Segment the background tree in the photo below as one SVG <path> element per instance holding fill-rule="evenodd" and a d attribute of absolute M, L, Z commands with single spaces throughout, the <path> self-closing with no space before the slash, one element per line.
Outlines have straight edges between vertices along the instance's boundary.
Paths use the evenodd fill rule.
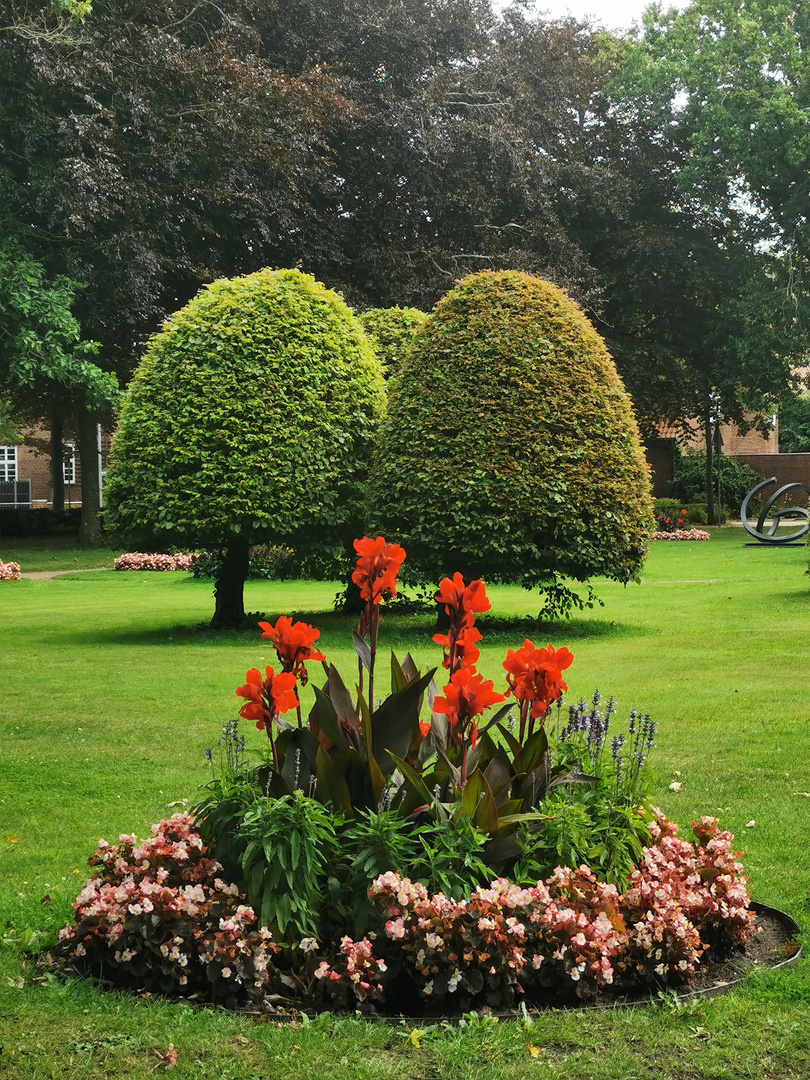
<path fill-rule="evenodd" d="M 369 451 L 384 399 L 380 368 L 361 326 L 342 299 L 297 270 L 265 271 L 208 285 L 153 338 L 124 398 L 108 476 L 106 522 L 118 536 L 163 548 L 188 546 L 215 549 L 224 556 L 215 591 L 214 628 L 238 626 L 244 619 L 243 587 L 248 571 L 249 544 L 262 540 L 290 545 L 298 551 L 343 554 L 357 532 Z"/>
<path fill-rule="evenodd" d="M 540 585 L 547 593 L 546 615 L 569 609 L 576 596 L 560 579 L 567 576 L 581 582 L 598 574 L 626 582 L 637 575 L 647 549 L 653 521 L 649 477 L 630 403 L 602 341 L 577 306 L 557 287 L 528 275 L 507 271 L 469 276 L 439 302 L 395 379 L 374 457 L 370 483 L 372 523 L 406 547 L 410 568 L 430 582 L 457 569 L 467 577 Z"/>
<path fill-rule="evenodd" d="M 62 276 L 48 283 L 44 269 L 11 235 L 0 240 L 0 393 L 17 422 L 34 422 L 45 416 L 50 419 L 51 463 L 54 508 L 63 506 L 63 432 L 65 420 L 73 418 L 80 432 L 80 449 L 85 466 L 82 470 L 83 511 L 80 538 L 83 543 L 98 543 L 97 497 L 96 440 L 95 416 L 109 414 L 119 398 L 116 376 L 102 371 L 95 363 L 99 345 L 82 339 L 80 325 L 71 310 L 76 295 L 76 283 Z"/>
<path fill-rule="evenodd" d="M 353 112 L 325 71 L 303 67 L 293 79 L 267 62 L 249 3 L 233 0 L 217 5 L 187 0 L 97 0 L 88 16 L 56 35 L 37 32 L 53 21 L 49 4 L 5 2 L 0 27 L 0 133 L 3 205 L 23 226 L 29 245 L 50 274 L 66 274 L 84 285 L 76 310 L 86 333 L 101 343 L 103 364 L 128 377 L 143 343 L 165 314 L 190 299 L 204 281 L 298 258 L 297 229 L 308 208 L 302 197 L 303 177 L 308 184 L 323 168 L 323 126 Z"/>
<path fill-rule="evenodd" d="M 310 0 L 258 7 L 244 0 L 202 6 L 194 0 L 97 0 L 85 20 L 56 35 L 33 30 L 52 19 L 45 4 L 7 2 L 0 32 L 0 136 L 4 202 L 21 223 L 49 274 L 64 273 L 84 284 L 77 312 L 87 333 L 102 344 L 104 364 L 128 376 L 142 344 L 164 315 L 191 298 L 203 282 L 272 265 L 302 265 L 364 307 L 409 304 L 428 310 L 461 273 L 487 266 L 513 266 L 545 273 L 584 298 L 593 286 L 592 269 L 560 221 L 558 202 L 596 184 L 599 164 L 582 156 L 595 50 L 592 38 L 573 24 L 532 23 L 515 10 L 496 20 L 486 0 L 354 0 L 316 5 Z"/>
<path fill-rule="evenodd" d="M 580 201 L 572 226 L 597 270 L 604 297 L 597 321 L 636 405 L 644 430 L 652 434 L 661 423 L 691 434 L 702 428 L 706 455 L 705 488 L 709 522 L 715 521 L 712 460 L 719 425 L 733 421 L 742 431 L 755 426 L 765 430 L 776 401 L 792 382 L 792 367 L 801 362 L 806 345 L 801 301 L 793 290 L 793 263 L 778 250 L 762 244 L 761 220 L 730 185 L 716 187 L 708 161 L 705 183 L 695 174 L 691 127 L 682 117 L 696 103 L 670 95 L 665 78 L 659 86 L 657 67 L 647 64 L 659 28 L 654 18 L 646 21 L 647 38 L 636 46 L 607 47 L 602 60 L 613 75 L 599 93 L 612 102 L 609 122 L 593 131 L 594 148 L 615 166 L 616 187 L 625 187 L 625 199 L 602 208 Z"/>
<path fill-rule="evenodd" d="M 806 392 L 787 395 L 780 401 L 778 412 L 779 453 L 791 453 L 810 452 L 810 397 Z"/>
<path fill-rule="evenodd" d="M 353 303 L 383 307 L 406 303 L 427 311 L 462 274 L 488 267 L 513 267 L 545 274 L 579 296 L 588 296 L 593 284 L 592 268 L 567 233 L 559 216 L 560 195 L 597 184 L 598 163 L 584 161 L 581 149 L 594 70 L 595 42 L 573 23 L 549 24 L 529 20 L 514 8 L 499 20 L 488 3 L 454 0 L 438 4 L 423 0 L 351 0 L 347 14 L 345 3 L 300 0 L 268 10 L 266 38 L 274 43 L 273 59 L 294 69 L 310 56 L 329 66 L 359 115 L 328 133 L 334 184 L 316 196 L 333 221 L 333 243 L 309 252 L 321 277 L 339 283 Z"/>
<path fill-rule="evenodd" d="M 644 16 L 644 38 L 629 52 L 622 79 L 626 87 L 635 86 L 636 98 L 649 121 L 655 137 L 666 129 L 687 151 L 676 177 L 685 197 L 693 198 L 722 218 L 730 205 L 745 205 L 749 230 L 794 257 L 793 289 L 799 291 L 804 263 L 810 253 L 810 235 L 807 228 L 810 200 L 806 178 L 810 149 L 808 138 L 810 103 L 806 92 L 810 70 L 810 15 L 805 6 L 788 0 L 694 0 L 682 12 L 653 5 Z"/>

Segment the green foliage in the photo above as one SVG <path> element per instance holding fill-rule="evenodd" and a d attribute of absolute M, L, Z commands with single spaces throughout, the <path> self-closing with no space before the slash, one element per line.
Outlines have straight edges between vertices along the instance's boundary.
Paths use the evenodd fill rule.
<path fill-rule="evenodd" d="M 707 513 L 705 502 L 689 503 L 670 498 L 655 499 L 654 506 L 654 512 L 660 528 L 659 518 L 668 516 L 673 523 L 681 516 L 681 511 L 686 510 L 685 525 L 705 525 L 707 521 Z"/>
<path fill-rule="evenodd" d="M 390 810 L 379 811 L 361 811 L 340 830 L 342 895 L 346 898 L 344 904 L 351 929 L 366 926 L 371 907 L 368 895 L 369 887 L 376 877 L 394 868 L 412 866 L 416 852 L 417 844 L 413 831 L 407 827 L 400 814 Z"/>
<path fill-rule="evenodd" d="M 419 332 L 427 323 L 429 316 L 415 308 L 392 307 L 383 309 L 375 308 L 360 314 L 359 319 L 372 342 L 386 378 L 396 374 Z"/>
<path fill-rule="evenodd" d="M 630 403 L 603 343 L 577 306 L 559 289 L 541 279 L 510 271 L 469 276 L 439 302 L 397 377 L 376 450 L 370 483 L 373 522 L 407 547 L 410 570 L 430 580 L 459 569 L 466 578 L 521 582 L 528 587 L 558 584 L 561 574 L 582 581 L 597 574 L 625 582 L 637 576 L 648 547 L 653 518 L 648 475 Z"/>
<path fill-rule="evenodd" d="M 334 864 L 337 853 L 336 820 L 323 806 L 296 790 L 291 796 L 261 800 L 246 811 L 242 818 L 240 832 L 246 843 L 242 861 L 242 874 L 246 883 L 249 901 L 259 916 L 260 925 L 268 927 L 278 942 L 293 942 L 305 937 L 319 938 L 327 870 Z"/>
<path fill-rule="evenodd" d="M 705 525 L 707 522 L 707 511 L 704 503 L 690 503 L 686 505 L 687 515 L 687 519 L 690 525 Z"/>
<path fill-rule="evenodd" d="M 295 553 L 292 548 L 285 546 L 258 545 L 250 548 L 247 580 L 286 580 L 292 578 L 306 576 L 318 576 L 302 573 L 300 567 L 296 566 Z M 194 556 L 190 569 L 194 578 L 217 580 L 222 570 L 224 558 L 222 553 L 202 552 Z"/>
<path fill-rule="evenodd" d="M 485 859 L 485 846 L 488 838 L 469 817 L 461 816 L 455 819 L 441 819 L 431 824 L 422 826 L 417 834 L 422 850 L 408 870 L 410 876 L 424 884 L 431 893 L 441 893 L 456 900 L 468 899 L 471 891 L 489 884 L 494 874 Z"/>
<path fill-rule="evenodd" d="M 48 281 L 43 267 L 12 236 L 0 240 L 0 381 L 4 395 L 0 419 L 7 420 L 9 403 L 30 415 L 39 416 L 49 411 L 55 400 L 79 402 L 94 411 L 108 411 L 118 401 L 118 384 L 114 376 L 101 370 L 92 359 L 98 352 L 98 343 L 82 340 L 80 325 L 71 311 L 78 285 L 63 275 Z"/>
<path fill-rule="evenodd" d="M 611 725 L 616 709 L 612 697 L 604 703 L 597 690 L 588 704 L 583 700 L 558 712 L 554 730 L 549 732 L 550 755 L 568 781 L 546 792 L 542 805 L 543 821 L 520 823 L 516 836 L 518 854 L 512 874 L 517 881 L 531 882 L 547 877 L 559 864 L 573 868 L 586 863 L 599 878 L 622 887 L 630 873 L 639 865 L 643 848 L 649 841 L 648 823 L 651 818 L 649 795 L 653 777 L 647 764 L 658 724 L 632 709 L 623 732 Z"/>
<path fill-rule="evenodd" d="M 810 397 L 802 395 L 791 395 L 780 404 L 778 413 L 779 433 L 779 453 L 791 453 L 810 452 Z"/>
<path fill-rule="evenodd" d="M 107 526 L 131 540 L 148 539 L 158 545 L 225 547 L 233 536 L 291 545 L 297 550 L 340 548 L 354 532 L 364 491 L 365 465 L 383 402 L 382 377 L 364 332 L 341 298 L 298 270 L 266 270 L 245 277 L 218 281 L 204 289 L 153 338 L 124 399 L 106 487 Z"/>
<path fill-rule="evenodd" d="M 20 442 L 20 437 L 19 424 L 15 418 L 11 405 L 0 396 L 0 444 L 13 445 Z"/>
<path fill-rule="evenodd" d="M 713 456 L 713 481 L 716 496 L 719 475 L 722 507 L 737 514 L 746 494 L 761 478 L 752 468 L 735 458 L 723 454 Z M 670 484 L 670 494 L 676 500 L 680 499 L 683 505 L 705 499 L 705 482 L 706 456 L 703 451 L 690 451 L 675 458 L 674 476 Z"/>

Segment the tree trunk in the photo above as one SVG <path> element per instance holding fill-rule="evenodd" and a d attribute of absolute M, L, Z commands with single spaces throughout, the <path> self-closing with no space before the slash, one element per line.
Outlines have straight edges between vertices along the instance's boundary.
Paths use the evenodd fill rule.
<path fill-rule="evenodd" d="M 705 421 L 704 433 L 706 454 L 705 487 L 707 506 L 707 520 L 709 525 L 717 524 L 713 479 L 713 448 L 714 444 L 712 423 L 710 414 L 707 410 Z"/>
<path fill-rule="evenodd" d="M 65 505 L 64 466 L 64 423 L 63 416 L 59 408 L 55 406 L 52 411 L 50 423 L 50 452 L 51 466 L 52 498 L 51 502 L 53 511 L 57 513 L 64 513 Z"/>
<path fill-rule="evenodd" d="M 78 418 L 78 436 L 81 461 L 81 487 L 82 503 L 79 533 L 79 546 L 99 546 L 103 543 L 100 519 L 100 506 L 98 424 L 95 416 L 86 409 L 80 408 Z"/>
<path fill-rule="evenodd" d="M 244 598 L 244 587 L 249 567 L 249 543 L 247 538 L 236 535 L 230 542 L 225 552 L 222 567 L 216 581 L 214 592 L 215 598 L 215 612 L 210 624 L 211 629 L 238 629 L 245 621 Z"/>

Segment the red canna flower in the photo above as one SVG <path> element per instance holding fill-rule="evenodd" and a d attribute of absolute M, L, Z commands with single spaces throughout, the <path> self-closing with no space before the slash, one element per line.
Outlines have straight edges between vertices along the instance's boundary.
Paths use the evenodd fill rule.
<path fill-rule="evenodd" d="M 452 647 L 455 640 L 455 659 L 458 667 L 473 668 L 477 663 L 480 656 L 480 650 L 475 646 L 482 638 L 481 632 L 473 626 L 463 626 L 455 638 L 451 632 L 445 635 L 437 634 L 433 635 L 433 641 L 443 646 L 444 654 L 442 663 L 445 668 L 450 668 Z"/>
<path fill-rule="evenodd" d="M 441 580 L 439 592 L 435 596 L 436 603 L 444 603 L 447 614 L 454 620 L 464 621 L 465 625 L 472 625 L 474 613 L 483 613 L 491 609 L 491 604 L 487 597 L 484 582 L 480 579 L 475 580 L 465 587 L 461 573 L 455 572 L 452 581 L 449 577 Z"/>
<path fill-rule="evenodd" d="M 267 666 L 264 680 L 258 668 L 251 668 L 246 674 L 246 683 L 236 690 L 236 695 L 248 699 L 240 710 L 240 717 L 256 721 L 256 725 L 259 730 L 267 729 L 277 717 L 297 707 L 299 702 L 295 692 L 296 678 L 292 672 L 281 672 L 276 676 L 272 668 Z"/>
<path fill-rule="evenodd" d="M 535 719 L 545 716 L 551 703 L 559 699 L 563 691 L 567 690 L 567 685 L 562 679 L 562 671 L 568 668 L 573 661 L 573 656 L 567 648 L 556 649 L 550 644 L 544 649 L 536 649 L 532 641 L 526 639 L 522 648 L 517 650 L 509 649 L 503 666 L 507 674 L 507 682 L 516 699 L 525 707 L 531 702 L 530 715 Z"/>
<path fill-rule="evenodd" d="M 471 726 L 471 745 L 475 746 L 477 731 L 476 718 L 494 704 L 505 701 L 505 696 L 494 691 L 494 684 L 492 680 L 484 681 L 483 677 L 472 668 L 460 668 L 450 676 L 450 681 L 444 688 L 444 696 L 436 698 L 433 704 L 433 711 L 447 715 L 452 742 L 461 743 L 466 729 Z"/>
<path fill-rule="evenodd" d="M 325 656 L 313 648 L 313 644 L 320 634 L 319 630 L 302 622 L 293 622 L 289 617 L 279 616 L 274 627 L 271 623 L 261 622 L 257 625 L 263 630 L 262 638 L 271 640 L 276 650 L 277 655 L 284 671 L 294 673 L 302 685 L 306 685 L 308 677 L 304 664 L 306 660 L 325 661 Z"/>
<path fill-rule="evenodd" d="M 456 571 L 453 578 L 442 578 L 439 591 L 435 597 L 436 603 L 443 603 L 450 618 L 450 627 L 447 635 L 435 634 L 433 640 L 444 647 L 443 665 L 449 670 L 451 675 L 460 668 L 473 668 L 480 655 L 476 645 L 481 639 L 481 633 L 473 626 L 475 614 L 488 611 L 491 605 L 487 597 L 484 582 L 478 578 L 465 587 L 462 575 Z"/>
<path fill-rule="evenodd" d="M 396 595 L 396 576 L 405 557 L 405 551 L 401 546 L 387 543 L 380 535 L 376 540 L 366 537 L 354 540 L 354 547 L 358 556 L 356 568 L 352 574 L 352 581 L 359 586 L 362 599 L 377 606 L 383 597 L 388 598 Z"/>

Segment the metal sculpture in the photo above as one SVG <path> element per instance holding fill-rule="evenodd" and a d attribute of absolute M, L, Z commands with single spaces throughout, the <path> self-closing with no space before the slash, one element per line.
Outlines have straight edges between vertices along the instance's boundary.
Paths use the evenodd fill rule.
<path fill-rule="evenodd" d="M 798 482 L 787 483 L 778 488 L 764 504 L 757 520 L 756 527 L 751 526 L 748 519 L 748 509 L 750 501 L 764 489 L 777 482 L 777 477 L 771 477 L 760 482 L 750 489 L 743 501 L 741 508 L 741 518 L 744 529 L 760 543 L 773 546 L 785 545 L 799 540 L 810 531 L 810 511 L 805 507 L 795 506 L 773 509 L 777 501 L 788 492 L 795 489 L 802 489 L 810 494 L 810 489 Z M 776 530 L 781 520 L 786 517 L 803 519 L 804 523 L 793 532 L 776 537 Z M 768 531 L 763 531 L 768 517 L 772 520 Z"/>

